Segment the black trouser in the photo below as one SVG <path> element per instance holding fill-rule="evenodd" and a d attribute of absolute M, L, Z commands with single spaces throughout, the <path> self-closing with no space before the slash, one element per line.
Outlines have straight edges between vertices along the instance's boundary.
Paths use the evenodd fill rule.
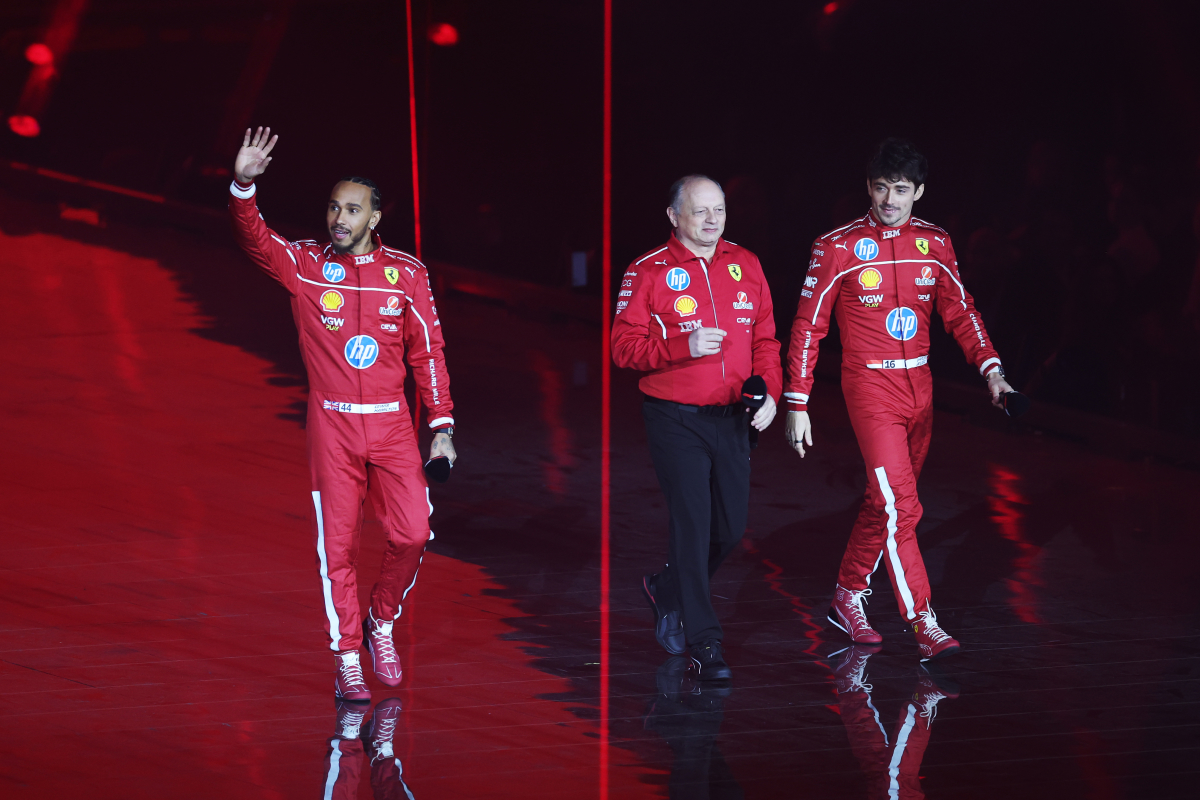
<path fill-rule="evenodd" d="M 743 536 L 747 523 L 750 473 L 748 432 L 749 416 L 743 409 L 728 417 L 707 416 L 694 408 L 648 401 L 642 405 L 650 451 L 670 515 L 668 565 L 657 581 L 658 600 L 667 608 L 680 611 L 688 646 L 722 638 L 722 630 L 712 605 L 709 580 Z"/>

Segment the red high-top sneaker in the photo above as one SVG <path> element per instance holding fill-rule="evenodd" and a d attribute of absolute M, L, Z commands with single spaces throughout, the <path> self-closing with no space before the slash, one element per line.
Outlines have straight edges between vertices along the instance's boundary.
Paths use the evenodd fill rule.
<path fill-rule="evenodd" d="M 855 592 L 837 585 L 827 618 L 834 626 L 847 633 L 855 644 L 879 644 L 883 637 L 868 624 L 864 608 L 865 598 L 871 594 L 870 588 Z"/>
<path fill-rule="evenodd" d="M 369 702 L 371 698 L 370 691 L 364 680 L 358 651 L 351 651 L 335 655 L 336 668 L 335 687 L 335 698 L 353 702 Z"/>
<path fill-rule="evenodd" d="M 960 643 L 943 630 L 938 624 L 936 617 L 928 602 L 925 610 L 919 612 L 918 619 L 911 623 L 921 656 L 921 661 L 926 661 L 951 655 L 961 650 Z"/>
<path fill-rule="evenodd" d="M 392 635 L 393 621 L 378 621 L 373 614 L 373 610 L 369 610 L 368 617 L 363 623 L 364 636 L 363 640 L 372 659 L 372 666 L 376 677 L 385 685 L 389 687 L 400 686 L 402 679 L 402 669 Z"/>

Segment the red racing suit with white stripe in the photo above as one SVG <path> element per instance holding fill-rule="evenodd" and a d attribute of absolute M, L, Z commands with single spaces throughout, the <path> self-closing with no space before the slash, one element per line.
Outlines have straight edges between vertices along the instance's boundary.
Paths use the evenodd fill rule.
<path fill-rule="evenodd" d="M 443 352 L 444 342 L 426 267 L 409 254 L 384 246 L 374 233 L 375 249 L 365 255 L 341 254 L 312 240 L 290 242 L 267 227 L 255 205 L 255 186 L 244 187 L 234 182 L 229 206 L 236 240 L 253 262 L 290 292 L 292 310 L 310 386 L 307 425 L 314 514 L 313 523 L 331 650 L 342 652 L 360 647 L 362 634 L 355 567 L 365 499 L 368 491 L 388 537 L 380 579 L 371 592 L 371 606 L 378 620 L 398 618 L 402 600 L 412 586 L 430 533 L 428 519 L 431 511 L 422 462 L 404 394 L 405 363 L 410 364 L 433 430 L 453 424 L 453 405 Z"/>
<path fill-rule="evenodd" d="M 928 366 L 929 328 L 934 308 L 971 363 L 984 375 L 1000 367 L 1000 360 L 960 276 L 951 240 L 945 230 L 915 218 L 897 227 L 882 226 L 869 214 L 818 238 L 813 245 L 805 283 L 791 331 L 785 399 L 787 411 L 807 411 L 820 340 L 827 334 L 831 317 L 836 315 L 843 345 L 842 383 L 849 414 L 868 469 L 866 496 L 841 565 L 838 584 L 853 591 L 865 590 L 881 556 L 889 569 L 902 613 L 911 621 L 929 604 L 928 580 L 916 540 L 916 527 L 923 513 L 915 487 L 928 450 L 932 419 L 932 382 Z"/>

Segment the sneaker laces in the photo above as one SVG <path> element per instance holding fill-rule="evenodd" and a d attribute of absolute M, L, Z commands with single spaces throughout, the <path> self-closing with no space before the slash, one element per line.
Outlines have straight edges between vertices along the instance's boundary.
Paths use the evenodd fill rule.
<path fill-rule="evenodd" d="M 377 621 L 372 614 L 370 629 L 374 658 L 381 663 L 398 663 L 399 659 L 392 637 L 392 623 Z"/>
<path fill-rule="evenodd" d="M 929 606 L 927 609 L 918 613 L 922 622 L 922 634 L 931 639 L 934 645 L 952 637 L 941 628 L 937 622 L 936 616 Z"/>
<path fill-rule="evenodd" d="M 362 725 L 366 712 L 365 711 L 358 713 L 348 713 L 340 720 L 342 728 L 342 730 L 339 736 L 344 739 L 349 740 L 357 739 L 360 734 Z"/>
<path fill-rule="evenodd" d="M 935 691 L 927 696 L 922 706 L 920 716 L 928 719 L 928 725 L 931 726 L 936 716 L 937 705 L 940 700 L 948 697 L 939 691 Z"/>
<path fill-rule="evenodd" d="M 854 616 L 853 623 L 864 628 L 870 628 L 869 624 L 865 615 L 864 605 L 867 601 L 866 599 L 872 592 L 871 588 L 867 588 L 857 592 L 847 590 L 851 612 Z"/>
<path fill-rule="evenodd" d="M 372 759 L 372 763 L 379 758 L 389 758 L 393 756 L 393 739 L 398 720 L 398 716 L 380 720 L 379 730 L 372 733 L 372 746 L 376 749 L 376 754 Z"/>
<path fill-rule="evenodd" d="M 851 683 L 851 690 L 860 688 L 869 694 L 873 689 L 873 685 L 864 682 L 865 672 L 865 667 L 869 659 L 870 654 L 864 654 L 858 656 L 856 661 L 848 677 Z"/>
<path fill-rule="evenodd" d="M 357 652 L 350 652 L 338 657 L 339 664 L 338 669 L 340 677 L 344 684 L 351 686 L 365 683 L 359 658 Z"/>

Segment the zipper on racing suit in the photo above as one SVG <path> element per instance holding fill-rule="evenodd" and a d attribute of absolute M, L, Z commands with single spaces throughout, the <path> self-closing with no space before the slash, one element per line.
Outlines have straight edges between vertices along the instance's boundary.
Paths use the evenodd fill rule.
<path fill-rule="evenodd" d="M 704 257 L 699 257 L 699 261 L 704 272 L 709 294 L 713 309 L 714 327 L 720 328 L 719 321 L 717 317 L 717 309 L 714 296 L 712 290 L 706 263 Z M 722 377 L 723 385 L 726 379 L 725 374 L 724 351 L 722 346 L 720 351 L 721 361 Z"/>

